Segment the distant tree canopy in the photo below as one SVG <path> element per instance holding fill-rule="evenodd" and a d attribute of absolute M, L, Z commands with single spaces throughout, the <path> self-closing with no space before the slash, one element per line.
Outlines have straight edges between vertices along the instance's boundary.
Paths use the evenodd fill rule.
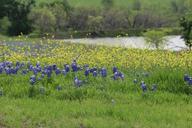
<path fill-rule="evenodd" d="M 192 49 L 192 13 L 189 14 L 181 19 L 180 22 L 181 27 L 183 28 L 182 31 L 182 37 L 185 41 L 186 45 L 188 46 L 191 51 Z"/>
<path fill-rule="evenodd" d="M 109 9 L 110 8 L 114 5 L 114 1 L 112 0 L 102 0 L 102 3 L 105 9 Z"/>
<path fill-rule="evenodd" d="M 8 30 L 8 34 L 11 35 L 18 35 L 22 33 L 25 34 L 29 34 L 27 33 L 31 32 L 31 24 L 29 19 L 28 21 L 28 15 L 30 11 L 32 6 L 35 4 L 35 0 L 28 0 L 24 2 L 19 2 L 15 0 L 1 0 L 0 3 L 0 19 L 1 19 L 6 16 L 9 20 L 11 23 L 11 25 Z"/>
<path fill-rule="evenodd" d="M 39 2 L 41 0 L 0 0 L 0 33 L 2 34 L 11 35 L 28 34 L 40 36 L 37 34 L 48 33 L 62 36 L 63 33 L 67 37 L 72 34 L 83 37 L 90 33 L 97 33 L 96 36 L 116 36 L 120 34 L 124 35 L 128 33 L 130 35 L 140 35 L 145 30 L 149 29 L 168 28 L 172 29 L 173 34 L 179 34 L 179 22 L 174 21 L 179 21 L 177 17 L 181 17 L 187 12 L 191 9 L 192 0 L 164 0 L 168 3 L 162 2 L 162 6 L 159 6 L 159 0 L 152 1 L 148 2 L 140 0 L 133 0 L 121 2 L 119 3 L 114 0 L 103 0 L 96 6 L 89 6 L 88 1 L 78 0 L 82 5 L 70 2 L 74 0 L 42 0 Z M 90 0 L 89 2 L 93 4 L 98 4 L 98 1 Z"/>

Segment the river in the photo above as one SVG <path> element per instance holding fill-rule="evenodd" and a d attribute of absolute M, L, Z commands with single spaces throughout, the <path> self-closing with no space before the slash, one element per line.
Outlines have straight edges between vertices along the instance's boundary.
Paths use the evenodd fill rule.
<path fill-rule="evenodd" d="M 90 38 L 72 39 L 64 39 L 64 41 L 74 43 L 92 44 L 97 45 L 115 46 L 121 47 L 132 48 L 149 49 L 153 49 L 153 48 L 146 44 L 144 37 L 127 37 L 113 38 L 108 37 L 104 38 Z M 187 48 L 184 41 L 181 37 L 182 36 L 169 36 L 165 37 L 165 44 L 163 48 L 163 49 L 167 50 L 178 51 L 183 50 Z"/>

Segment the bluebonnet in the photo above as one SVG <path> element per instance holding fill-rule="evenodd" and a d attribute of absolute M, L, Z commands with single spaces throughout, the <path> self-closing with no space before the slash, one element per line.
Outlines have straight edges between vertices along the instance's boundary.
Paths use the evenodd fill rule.
<path fill-rule="evenodd" d="M 33 65 L 29 65 L 29 70 L 32 71 L 33 69 Z"/>
<path fill-rule="evenodd" d="M 113 79 L 116 80 L 120 77 L 119 76 L 118 72 L 115 72 L 113 76 Z"/>
<path fill-rule="evenodd" d="M 119 76 L 123 81 L 124 77 L 124 74 L 121 72 L 119 72 Z"/>
<path fill-rule="evenodd" d="M 55 71 L 56 76 L 57 75 L 61 74 L 61 72 L 59 68 L 58 67 Z"/>
<path fill-rule="evenodd" d="M 85 76 L 89 76 L 89 72 L 90 72 L 88 68 L 87 68 L 84 73 Z"/>
<path fill-rule="evenodd" d="M 16 66 L 20 66 L 20 62 L 16 62 Z"/>
<path fill-rule="evenodd" d="M 101 71 L 101 75 L 102 77 L 106 77 L 107 75 L 107 70 L 104 68 L 102 68 Z"/>
<path fill-rule="evenodd" d="M 147 87 L 144 81 L 141 82 L 141 87 L 144 93 L 145 92 L 147 91 Z"/>
<path fill-rule="evenodd" d="M 77 72 L 78 71 L 78 67 L 76 61 L 74 60 L 71 65 L 71 67 L 73 72 Z"/>
<path fill-rule="evenodd" d="M 51 78 L 52 72 L 49 70 L 47 70 L 47 74 L 46 72 L 48 78 Z"/>
<path fill-rule="evenodd" d="M 36 80 L 36 76 L 34 75 L 33 74 L 30 78 L 30 84 L 33 85 L 35 84 Z"/>
<path fill-rule="evenodd" d="M 185 74 L 184 77 L 184 81 L 187 81 L 185 82 L 189 81 L 190 78 L 188 74 Z"/>
<path fill-rule="evenodd" d="M 65 67 L 65 71 L 68 72 L 70 71 L 70 66 L 66 64 L 64 67 Z"/>
<path fill-rule="evenodd" d="M 67 75 L 67 71 L 64 69 L 63 68 L 62 73 L 65 77 Z"/>
<path fill-rule="evenodd" d="M 8 67 L 6 67 L 5 70 L 6 74 L 9 75 L 11 74 L 11 69 Z"/>
<path fill-rule="evenodd" d="M 122 72 L 118 72 L 118 71 L 114 73 L 113 78 L 114 80 L 118 80 L 119 78 L 123 80 L 124 78 L 124 74 Z"/>
<path fill-rule="evenodd" d="M 190 77 L 188 83 L 188 85 L 192 86 L 192 77 Z"/>
<path fill-rule="evenodd" d="M 36 67 L 40 67 L 40 62 L 37 62 L 36 65 Z"/>
<path fill-rule="evenodd" d="M 34 67 L 33 66 L 32 70 L 35 76 L 36 75 L 38 74 L 38 73 L 37 69 Z"/>
<path fill-rule="evenodd" d="M 117 67 L 113 67 L 112 71 L 113 69 L 113 73 L 118 72 L 118 71 Z"/>
<path fill-rule="evenodd" d="M 94 71 L 93 73 L 93 77 L 97 77 L 97 71 Z"/>
<path fill-rule="evenodd" d="M 90 69 L 90 72 L 93 73 L 93 72 L 98 70 L 96 69 L 98 68 L 94 67 Z"/>
<path fill-rule="evenodd" d="M 80 87 L 82 83 L 82 81 L 77 78 L 79 77 L 75 77 L 74 80 L 74 84 L 78 87 Z"/>
<path fill-rule="evenodd" d="M 57 65 L 55 64 L 53 64 L 52 67 L 53 70 L 56 70 L 57 69 Z"/>
<path fill-rule="evenodd" d="M 42 70 L 41 66 L 37 66 L 39 67 L 36 67 L 36 71 L 39 72 L 43 71 Z"/>
<path fill-rule="evenodd" d="M 4 73 L 3 72 L 3 67 L 0 66 L 0 74 Z"/>

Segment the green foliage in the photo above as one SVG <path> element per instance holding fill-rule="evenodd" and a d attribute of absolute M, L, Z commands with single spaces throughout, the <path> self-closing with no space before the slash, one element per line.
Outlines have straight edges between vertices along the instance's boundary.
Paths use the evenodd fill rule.
<path fill-rule="evenodd" d="M 102 3 L 105 9 L 109 9 L 113 7 L 114 3 L 114 1 L 112 0 L 102 0 Z"/>
<path fill-rule="evenodd" d="M 11 22 L 9 21 L 8 17 L 2 17 L 4 18 L 0 19 L 0 33 L 5 35 L 8 34 L 9 27 L 11 26 Z"/>
<path fill-rule="evenodd" d="M 48 8 L 44 7 L 45 8 L 37 8 L 33 9 L 31 13 L 29 15 L 29 19 L 33 21 L 33 25 L 35 29 L 40 31 L 41 34 L 52 32 L 54 32 L 55 31 L 56 19 L 54 15 Z"/>
<path fill-rule="evenodd" d="M 148 44 L 151 46 L 157 48 L 155 49 L 159 49 L 159 48 L 164 46 L 165 44 L 165 38 L 164 40 L 165 35 L 166 35 L 164 31 L 153 30 L 149 30 L 151 31 L 147 31 L 145 34 L 144 32 L 144 35 L 147 45 Z"/>
<path fill-rule="evenodd" d="M 192 13 L 190 13 L 185 17 L 184 17 L 180 20 L 180 24 L 183 29 L 182 32 L 182 37 L 185 41 L 186 45 L 187 45 L 191 51 L 192 46 Z"/>
<path fill-rule="evenodd" d="M 102 31 L 103 29 L 103 25 L 102 27 L 103 21 L 103 17 L 102 16 L 98 16 L 94 17 L 95 16 L 90 16 L 89 15 L 88 20 L 87 22 L 89 31 L 96 32 L 96 33 Z"/>
<path fill-rule="evenodd" d="M 135 0 L 133 4 L 133 10 L 137 10 L 137 11 L 141 10 L 141 1 L 139 0 Z"/>
<path fill-rule="evenodd" d="M 0 10 L 1 10 L 0 14 L 0 18 L 7 16 L 8 17 L 10 22 L 11 22 L 11 26 L 9 28 L 9 35 L 18 35 L 22 33 L 27 34 L 31 31 L 31 26 L 30 22 L 27 17 L 31 9 L 35 2 L 35 0 L 28 0 L 24 2 L 20 2 L 15 0 L 1 0 L 0 3 Z"/>

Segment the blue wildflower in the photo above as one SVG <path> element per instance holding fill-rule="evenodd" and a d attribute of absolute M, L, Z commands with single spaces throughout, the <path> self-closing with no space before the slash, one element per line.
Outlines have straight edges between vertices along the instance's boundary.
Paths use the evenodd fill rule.
<path fill-rule="evenodd" d="M 56 70 L 57 69 L 57 65 L 55 64 L 53 64 L 52 67 L 53 70 Z"/>
<path fill-rule="evenodd" d="M 93 77 L 97 77 L 97 71 L 94 71 L 93 73 Z"/>
<path fill-rule="evenodd" d="M 192 78 L 191 76 L 188 82 L 188 85 L 192 86 Z"/>
<path fill-rule="evenodd" d="M 82 83 L 81 79 L 80 81 L 76 76 L 74 79 L 74 84 L 78 87 L 80 87 Z"/>
<path fill-rule="evenodd" d="M 66 64 L 65 67 L 65 71 L 68 72 L 70 71 L 70 66 Z"/>
<path fill-rule="evenodd" d="M 188 82 L 190 78 L 188 74 L 185 74 L 184 77 L 184 81 Z"/>
<path fill-rule="evenodd" d="M 141 87 L 144 93 L 145 92 L 147 91 L 147 87 L 144 81 L 141 82 Z"/>
<path fill-rule="evenodd" d="M 90 72 L 88 68 L 87 68 L 84 73 L 85 76 L 89 76 L 89 72 Z"/>
<path fill-rule="evenodd" d="M 67 75 L 67 71 L 64 69 L 63 68 L 62 73 L 65 77 Z"/>
<path fill-rule="evenodd" d="M 106 77 L 107 75 L 107 70 L 104 68 L 102 68 L 101 71 L 101 75 L 102 77 Z"/>
<path fill-rule="evenodd" d="M 78 67 L 76 61 L 74 60 L 71 65 L 71 67 L 73 72 L 77 72 L 78 71 Z"/>
<path fill-rule="evenodd" d="M 56 76 L 57 75 L 61 74 L 61 72 L 59 68 L 58 67 L 55 71 Z"/>
<path fill-rule="evenodd" d="M 113 76 L 113 79 L 116 80 L 120 77 L 119 76 L 118 72 L 115 72 Z"/>
<path fill-rule="evenodd" d="M 30 84 L 33 85 L 35 84 L 36 80 L 36 76 L 34 75 L 33 74 L 30 78 Z"/>
<path fill-rule="evenodd" d="M 118 71 L 117 67 L 113 67 L 112 71 L 113 69 L 113 73 L 118 72 Z"/>

